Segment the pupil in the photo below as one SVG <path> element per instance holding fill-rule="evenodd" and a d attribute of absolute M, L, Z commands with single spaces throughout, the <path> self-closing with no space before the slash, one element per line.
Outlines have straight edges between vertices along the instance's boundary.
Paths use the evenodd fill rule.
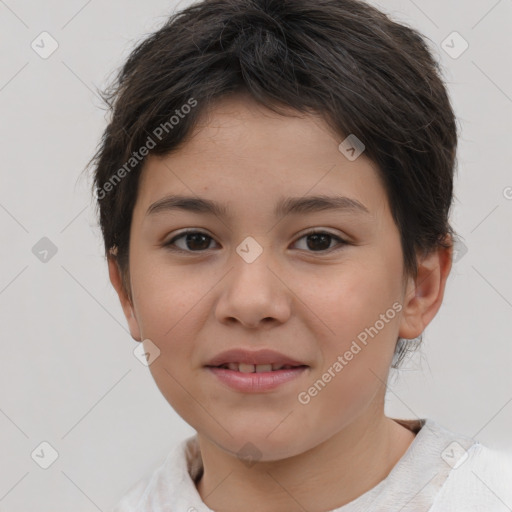
<path fill-rule="evenodd" d="M 187 247 L 192 250 L 208 249 L 209 244 L 208 240 L 210 236 L 200 233 L 191 233 L 186 235 L 186 239 Z M 308 236 L 308 248 L 312 250 L 324 250 L 329 248 L 330 244 L 330 240 L 331 236 L 327 234 L 313 234 Z"/>
<path fill-rule="evenodd" d="M 203 244 L 201 247 L 201 241 L 200 243 L 201 237 L 203 242 L 208 238 L 210 238 L 206 235 L 201 233 L 190 233 L 192 234 L 187 234 L 186 239 L 187 247 L 190 249 L 207 249 L 209 245 L 209 243 Z M 198 241 L 198 245 L 194 245 L 197 243 Z"/>
<path fill-rule="evenodd" d="M 329 239 L 330 239 L 330 235 L 324 234 L 313 234 L 308 236 L 308 248 L 311 249 L 328 249 L 330 244 Z M 325 242 L 327 239 L 327 244 L 323 243 L 324 247 L 318 247 L 317 243 L 316 245 L 314 244 L 320 240 L 321 239 Z M 313 239 L 313 244 L 309 244 L 309 240 Z"/>

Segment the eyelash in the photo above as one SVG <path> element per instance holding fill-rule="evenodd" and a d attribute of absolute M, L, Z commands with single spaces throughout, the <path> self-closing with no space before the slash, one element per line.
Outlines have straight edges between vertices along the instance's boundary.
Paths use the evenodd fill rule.
<path fill-rule="evenodd" d="M 174 243 L 178 240 L 190 234 L 200 234 L 204 235 L 214 241 L 213 237 L 202 231 L 190 229 L 192 230 L 183 231 L 162 246 L 171 251 L 186 253 L 203 253 L 209 251 L 210 249 L 195 251 L 181 249 L 174 246 Z M 317 253 L 321 254 L 336 251 L 341 249 L 349 243 L 338 236 L 326 231 L 314 230 L 303 234 L 297 241 L 309 236 L 316 235 L 326 235 L 339 242 L 340 247 L 327 249 L 320 251 L 306 251 L 314 254 Z"/>

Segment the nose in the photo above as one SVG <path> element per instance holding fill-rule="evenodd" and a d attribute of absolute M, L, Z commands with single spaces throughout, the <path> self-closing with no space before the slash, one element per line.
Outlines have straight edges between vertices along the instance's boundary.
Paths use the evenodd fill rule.
<path fill-rule="evenodd" d="M 291 308 L 292 293 L 287 285 L 285 276 L 278 266 L 269 256 L 270 250 L 264 250 L 260 256 L 254 261 L 248 262 L 235 253 L 230 261 L 231 269 L 219 284 L 221 291 L 215 307 L 215 315 L 218 321 L 226 324 L 238 322 L 249 329 L 260 328 L 266 325 L 269 327 L 281 324 L 287 321 L 290 316 Z"/>

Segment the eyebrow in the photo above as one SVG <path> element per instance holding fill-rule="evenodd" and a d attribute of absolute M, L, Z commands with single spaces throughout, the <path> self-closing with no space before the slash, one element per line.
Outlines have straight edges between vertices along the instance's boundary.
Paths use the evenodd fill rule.
<path fill-rule="evenodd" d="M 304 214 L 330 210 L 365 213 L 370 213 L 367 207 L 357 200 L 343 196 L 338 196 L 316 195 L 317 196 L 296 197 L 282 198 L 278 201 L 274 210 L 274 215 L 277 217 L 285 216 L 291 214 Z M 146 212 L 146 216 L 154 215 L 159 213 L 180 210 L 198 213 L 212 214 L 221 217 L 230 217 L 231 215 L 227 206 L 207 199 L 189 196 L 169 195 L 162 198 L 150 205 Z"/>

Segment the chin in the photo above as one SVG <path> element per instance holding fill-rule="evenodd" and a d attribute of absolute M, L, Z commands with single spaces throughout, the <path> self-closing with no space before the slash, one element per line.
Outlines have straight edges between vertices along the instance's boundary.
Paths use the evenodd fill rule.
<path fill-rule="evenodd" d="M 222 439 L 209 437 L 221 450 L 246 462 L 248 467 L 257 462 L 268 462 L 281 460 L 301 454 L 309 448 L 303 448 L 304 444 L 297 439 L 296 433 L 288 432 L 283 430 L 281 433 L 274 432 L 269 436 L 269 430 L 264 430 L 251 428 L 247 428 L 239 432 L 235 431 L 231 425 L 229 431 L 233 435 L 225 434 Z M 294 439 L 294 445 L 290 444 L 290 439 Z"/>

